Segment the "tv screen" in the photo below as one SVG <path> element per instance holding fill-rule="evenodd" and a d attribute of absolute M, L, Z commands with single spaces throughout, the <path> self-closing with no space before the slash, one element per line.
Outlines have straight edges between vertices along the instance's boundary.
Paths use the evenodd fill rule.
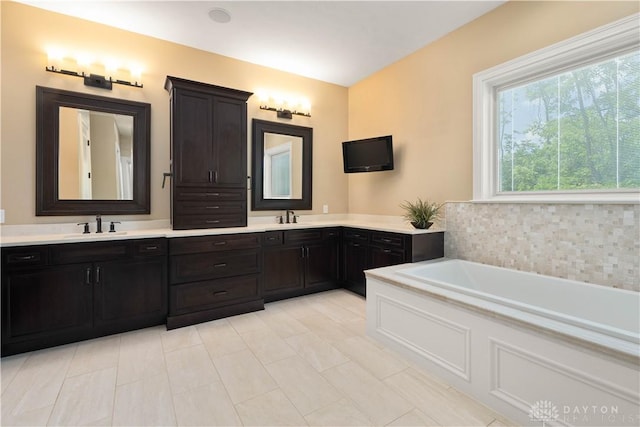
<path fill-rule="evenodd" d="M 342 142 L 344 169 L 344 173 L 367 172 L 389 170 L 394 170 L 393 158 L 392 135 L 351 141 Z"/>

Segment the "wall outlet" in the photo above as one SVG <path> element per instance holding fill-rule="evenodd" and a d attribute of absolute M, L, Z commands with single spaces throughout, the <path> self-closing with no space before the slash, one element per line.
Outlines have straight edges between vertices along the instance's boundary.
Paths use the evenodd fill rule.
<path fill-rule="evenodd" d="M 5 211 L 4 209 L 0 209 L 0 224 L 3 224 L 5 221 Z"/>
<path fill-rule="evenodd" d="M 323 212 L 324 214 L 328 214 L 329 212 L 329 205 L 325 204 L 323 206 Z"/>

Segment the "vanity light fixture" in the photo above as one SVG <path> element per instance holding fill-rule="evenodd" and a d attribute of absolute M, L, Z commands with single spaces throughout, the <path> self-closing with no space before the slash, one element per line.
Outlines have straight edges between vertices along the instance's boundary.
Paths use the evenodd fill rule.
<path fill-rule="evenodd" d="M 88 70 L 92 62 L 85 57 L 71 58 L 64 57 L 56 51 L 50 51 L 48 54 L 48 64 L 45 71 L 83 78 L 84 84 L 88 86 L 111 90 L 113 84 L 117 84 L 134 87 L 142 88 L 143 84 L 140 82 L 141 78 L 141 70 L 134 68 L 127 70 L 122 69 L 130 74 L 133 81 L 121 79 L 112 75 L 107 75 L 95 74 Z M 70 62 L 75 62 L 80 70 L 78 71 L 67 69 Z M 109 64 L 108 70 L 115 74 L 117 67 Z M 103 66 L 101 67 L 107 69 L 107 67 Z"/>
<path fill-rule="evenodd" d="M 275 111 L 278 118 L 292 119 L 293 115 L 297 115 L 307 117 L 311 117 L 309 110 L 310 110 L 310 105 L 309 101 L 303 98 L 298 98 L 296 99 L 292 98 L 288 99 L 280 96 L 271 96 L 258 92 L 258 94 L 260 101 L 260 109 L 262 110 Z"/>

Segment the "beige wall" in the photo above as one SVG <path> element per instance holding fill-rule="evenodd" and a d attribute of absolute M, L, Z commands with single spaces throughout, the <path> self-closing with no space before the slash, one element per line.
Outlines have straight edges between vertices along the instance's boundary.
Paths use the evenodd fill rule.
<path fill-rule="evenodd" d="M 472 196 L 472 75 L 477 72 L 637 12 L 640 8 L 639 2 L 525 2 L 513 1 L 502 6 L 349 88 L 349 139 L 356 139 L 373 136 L 392 134 L 394 139 L 395 171 L 349 175 L 349 213 L 358 213 L 396 215 L 402 213 L 398 205 L 405 199 L 426 198 L 441 202 L 447 200 L 469 200 Z"/>
<path fill-rule="evenodd" d="M 6 224 L 69 222 L 79 221 L 81 217 L 35 217 L 35 85 L 38 85 L 151 103 L 151 215 L 123 216 L 118 219 L 169 219 L 169 188 L 161 189 L 162 172 L 169 170 L 169 115 L 168 94 L 164 89 L 165 77 L 170 75 L 253 92 L 264 90 L 306 96 L 311 102 L 311 118 L 297 116 L 283 122 L 314 128 L 314 146 L 313 213 L 321 213 L 323 204 L 329 204 L 332 212 L 347 212 L 347 179 L 342 172 L 340 143 L 347 138 L 347 125 L 348 92 L 347 88 L 274 70 L 225 57 L 34 8 L 13 2 L 1 1 L 1 54 L 0 85 L 2 89 L 0 107 L 3 114 L 0 121 L 1 189 L 0 208 L 6 210 Z M 78 51 L 89 51 L 144 64 L 143 90 L 116 85 L 111 91 L 85 87 L 81 79 L 45 72 L 47 48 L 51 45 Z M 277 121 L 274 112 L 259 110 L 258 98 L 253 95 L 248 104 L 248 136 L 252 118 Z M 268 215 L 267 211 L 249 215 Z"/>

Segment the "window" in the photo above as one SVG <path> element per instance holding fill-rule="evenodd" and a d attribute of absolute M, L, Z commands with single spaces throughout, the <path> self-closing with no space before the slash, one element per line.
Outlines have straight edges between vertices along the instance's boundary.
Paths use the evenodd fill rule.
<path fill-rule="evenodd" d="M 511 201 L 640 202 L 640 57 L 638 15 L 625 19 L 474 75 L 474 200 Z"/>

